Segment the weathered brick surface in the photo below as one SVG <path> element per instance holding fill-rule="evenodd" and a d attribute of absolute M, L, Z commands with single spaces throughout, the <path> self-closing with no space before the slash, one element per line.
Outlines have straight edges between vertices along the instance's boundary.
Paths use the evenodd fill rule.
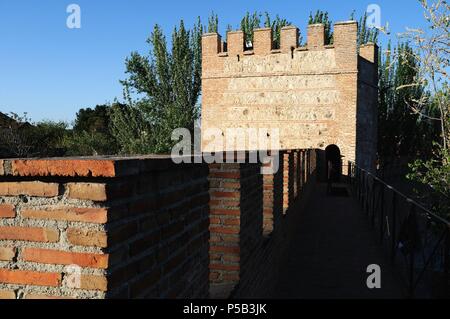
<path fill-rule="evenodd" d="M 22 212 L 22 216 L 27 219 L 71 221 L 76 222 L 82 222 L 91 223 L 102 224 L 107 222 L 107 215 L 108 211 L 104 208 L 88 208 L 66 207 L 51 206 L 43 209 L 24 209 Z"/>
<path fill-rule="evenodd" d="M 99 201 L 106 201 L 107 197 L 106 184 L 100 183 L 101 184 L 93 183 L 70 183 L 66 185 L 66 186 L 69 198 L 76 199 L 86 200 Z"/>
<path fill-rule="evenodd" d="M 26 294 L 23 299 L 36 300 L 59 300 L 74 299 L 70 297 L 64 297 L 51 295 L 41 294 Z"/>
<path fill-rule="evenodd" d="M 0 261 L 12 261 L 14 258 L 16 254 L 17 249 L 16 248 L 8 247 L 0 247 Z"/>
<path fill-rule="evenodd" d="M 82 253 L 61 251 L 55 250 L 46 249 L 30 248 L 25 248 L 22 252 L 22 259 L 25 261 L 47 264 L 72 265 L 77 265 L 81 267 L 96 268 L 106 269 L 108 265 L 108 256 L 103 254 Z"/>
<path fill-rule="evenodd" d="M 284 270 L 279 268 L 280 259 L 289 238 L 292 233 L 291 221 L 298 217 L 298 210 L 291 208 L 299 197 L 305 205 L 315 180 L 315 150 L 293 150 L 280 152 L 279 156 L 281 160 L 279 169 L 270 174 L 261 176 L 261 164 L 210 164 L 210 187 L 210 272 L 209 276 L 211 297 L 221 298 L 234 297 L 264 297 L 275 283 L 277 273 Z M 231 204 L 235 198 L 239 198 L 238 205 Z M 234 196 L 224 196 L 225 192 Z M 287 197 L 283 204 L 283 196 Z M 235 179 L 229 178 L 235 175 Z M 296 196 L 293 195 L 296 188 Z M 283 215 L 283 211 L 288 214 Z"/>
<path fill-rule="evenodd" d="M 210 291 L 212 297 L 222 296 L 230 294 L 235 285 L 239 282 L 240 264 L 240 245 L 239 238 L 241 219 L 241 212 L 240 207 L 242 202 L 247 200 L 243 192 L 241 179 L 244 175 L 243 169 L 244 165 L 236 164 L 211 164 L 209 176 L 210 210 L 209 226 L 210 236 L 210 247 L 209 262 L 210 274 L 209 276 L 211 284 Z"/>
<path fill-rule="evenodd" d="M 8 160 L 5 180 L 0 178 L 0 192 L 2 199 L 0 206 L 0 291 L 22 290 L 17 298 L 101 298 L 184 297 L 203 298 L 208 296 L 209 275 L 208 254 L 208 166 L 204 164 L 174 164 L 169 156 L 146 156 L 141 158 L 107 159 L 97 158 L 91 159 Z"/>
<path fill-rule="evenodd" d="M 86 275 L 82 275 L 80 281 L 80 289 L 91 290 L 107 291 L 107 278 L 104 276 Z"/>
<path fill-rule="evenodd" d="M 59 239 L 59 231 L 55 229 L 44 228 L 30 227 L 7 227 L 0 227 L 0 240 L 15 240 L 20 241 L 43 242 L 57 242 Z"/>
<path fill-rule="evenodd" d="M 69 228 L 67 231 L 67 238 L 70 243 L 74 245 L 102 247 L 103 248 L 107 247 L 107 234 L 102 231 L 98 231 L 86 230 L 75 228 Z"/>
<path fill-rule="evenodd" d="M 61 282 L 61 274 L 55 273 L 30 271 L 14 270 L 0 269 L 0 283 L 19 284 L 25 285 L 48 286 L 59 286 Z"/>
<path fill-rule="evenodd" d="M 16 214 L 14 205 L 4 204 L 0 204 L 0 218 L 14 218 Z"/>
<path fill-rule="evenodd" d="M 18 176 L 69 176 L 73 177 L 78 176 L 109 177 L 115 177 L 115 162 L 112 160 L 103 160 L 99 161 L 93 160 L 50 160 L 12 160 L 12 174 Z"/>
<path fill-rule="evenodd" d="M 24 195 L 42 197 L 53 197 L 58 196 L 58 184 L 54 183 L 45 183 L 35 181 L 37 182 L 4 182 L 0 183 L 0 196 L 13 196 Z"/>
<path fill-rule="evenodd" d="M 0 290 L 0 300 L 15 299 L 16 299 L 16 295 L 14 291 L 10 290 Z"/>

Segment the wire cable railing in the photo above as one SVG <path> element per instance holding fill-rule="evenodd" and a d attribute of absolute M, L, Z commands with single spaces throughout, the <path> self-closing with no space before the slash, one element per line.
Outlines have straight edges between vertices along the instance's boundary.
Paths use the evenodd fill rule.
<path fill-rule="evenodd" d="M 376 231 L 377 240 L 385 249 L 405 288 L 407 298 L 450 298 L 449 274 L 450 266 L 450 222 L 439 216 L 383 181 L 373 174 L 349 161 L 348 168 L 348 174 L 353 193 L 367 216 L 371 225 Z"/>

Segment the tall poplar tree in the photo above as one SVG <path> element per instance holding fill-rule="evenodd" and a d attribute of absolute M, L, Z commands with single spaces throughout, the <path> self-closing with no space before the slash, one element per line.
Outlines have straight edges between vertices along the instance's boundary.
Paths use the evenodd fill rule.
<path fill-rule="evenodd" d="M 160 26 L 156 25 L 147 42 L 150 46 L 150 54 L 145 56 L 134 51 L 126 61 L 126 71 L 128 78 L 122 81 L 127 107 L 123 108 L 116 107 L 112 109 L 111 116 L 112 131 L 121 146 L 122 153 L 132 154 L 141 153 L 169 153 L 174 143 L 171 139 L 172 131 L 177 128 L 187 128 L 193 133 L 195 120 L 200 116 L 198 101 L 201 91 L 201 36 L 204 31 L 199 18 L 197 24 L 190 30 L 186 29 L 183 21 L 173 30 L 170 50 Z"/>

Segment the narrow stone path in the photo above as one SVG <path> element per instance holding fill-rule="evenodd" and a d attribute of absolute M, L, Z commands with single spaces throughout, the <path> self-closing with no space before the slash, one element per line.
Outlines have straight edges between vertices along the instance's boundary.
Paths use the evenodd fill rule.
<path fill-rule="evenodd" d="M 402 289 L 389 263 L 384 256 L 381 246 L 377 245 L 374 233 L 359 206 L 348 190 L 349 196 L 343 196 L 345 185 L 339 185 L 340 194 L 332 195 L 326 195 L 326 185 L 319 184 L 304 211 L 294 213 L 300 213 L 297 230 L 288 250 L 288 254 L 284 257 L 277 286 L 273 293 L 273 298 L 293 298 L 297 299 L 322 298 L 403 298 Z M 366 284 L 368 276 L 367 266 L 371 264 L 378 264 L 381 268 L 381 289 L 369 289 Z"/>

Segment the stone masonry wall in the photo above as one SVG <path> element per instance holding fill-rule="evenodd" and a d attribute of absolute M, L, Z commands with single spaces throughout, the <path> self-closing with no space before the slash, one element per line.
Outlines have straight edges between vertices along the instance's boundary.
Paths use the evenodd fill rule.
<path fill-rule="evenodd" d="M 209 212 L 208 203 L 208 167 L 204 164 L 188 164 L 174 165 L 169 157 L 144 157 L 132 159 L 62 159 L 40 160 L 0 160 L 0 298 L 140 298 L 144 297 L 175 298 L 187 297 L 204 298 L 208 296 L 208 237 Z"/>
<path fill-rule="evenodd" d="M 368 165 L 368 158 L 374 157 L 374 150 L 361 145 L 368 139 L 362 138 L 357 142 L 357 122 L 361 121 L 373 123 L 376 119 L 372 110 L 374 106 L 373 89 L 366 93 L 361 74 L 377 70 L 376 59 L 366 64 L 358 63 L 359 59 L 357 44 L 357 22 L 349 21 L 334 24 L 334 45 L 324 45 L 324 28 L 323 24 L 309 25 L 308 30 L 308 43 L 306 47 L 298 47 L 298 29 L 292 26 L 281 29 L 281 49 L 272 49 L 272 36 L 270 28 L 255 29 L 253 50 L 245 50 L 242 30 L 229 32 L 227 36 L 228 42 L 225 47 L 218 33 L 203 35 L 202 145 L 204 151 L 209 151 L 208 146 L 211 138 L 206 131 L 210 128 L 219 128 L 226 134 L 227 128 L 278 128 L 280 132 L 280 149 L 298 149 L 315 148 L 324 149 L 331 144 L 336 144 L 341 150 L 344 162 L 362 159 L 364 165 Z M 366 46 L 363 51 L 366 55 L 375 50 L 374 46 Z M 256 147 L 247 140 L 245 149 L 252 150 Z M 236 150 L 235 145 L 224 145 L 223 150 Z M 372 129 L 364 134 L 374 134 Z M 228 51 L 223 52 L 224 46 Z"/>

